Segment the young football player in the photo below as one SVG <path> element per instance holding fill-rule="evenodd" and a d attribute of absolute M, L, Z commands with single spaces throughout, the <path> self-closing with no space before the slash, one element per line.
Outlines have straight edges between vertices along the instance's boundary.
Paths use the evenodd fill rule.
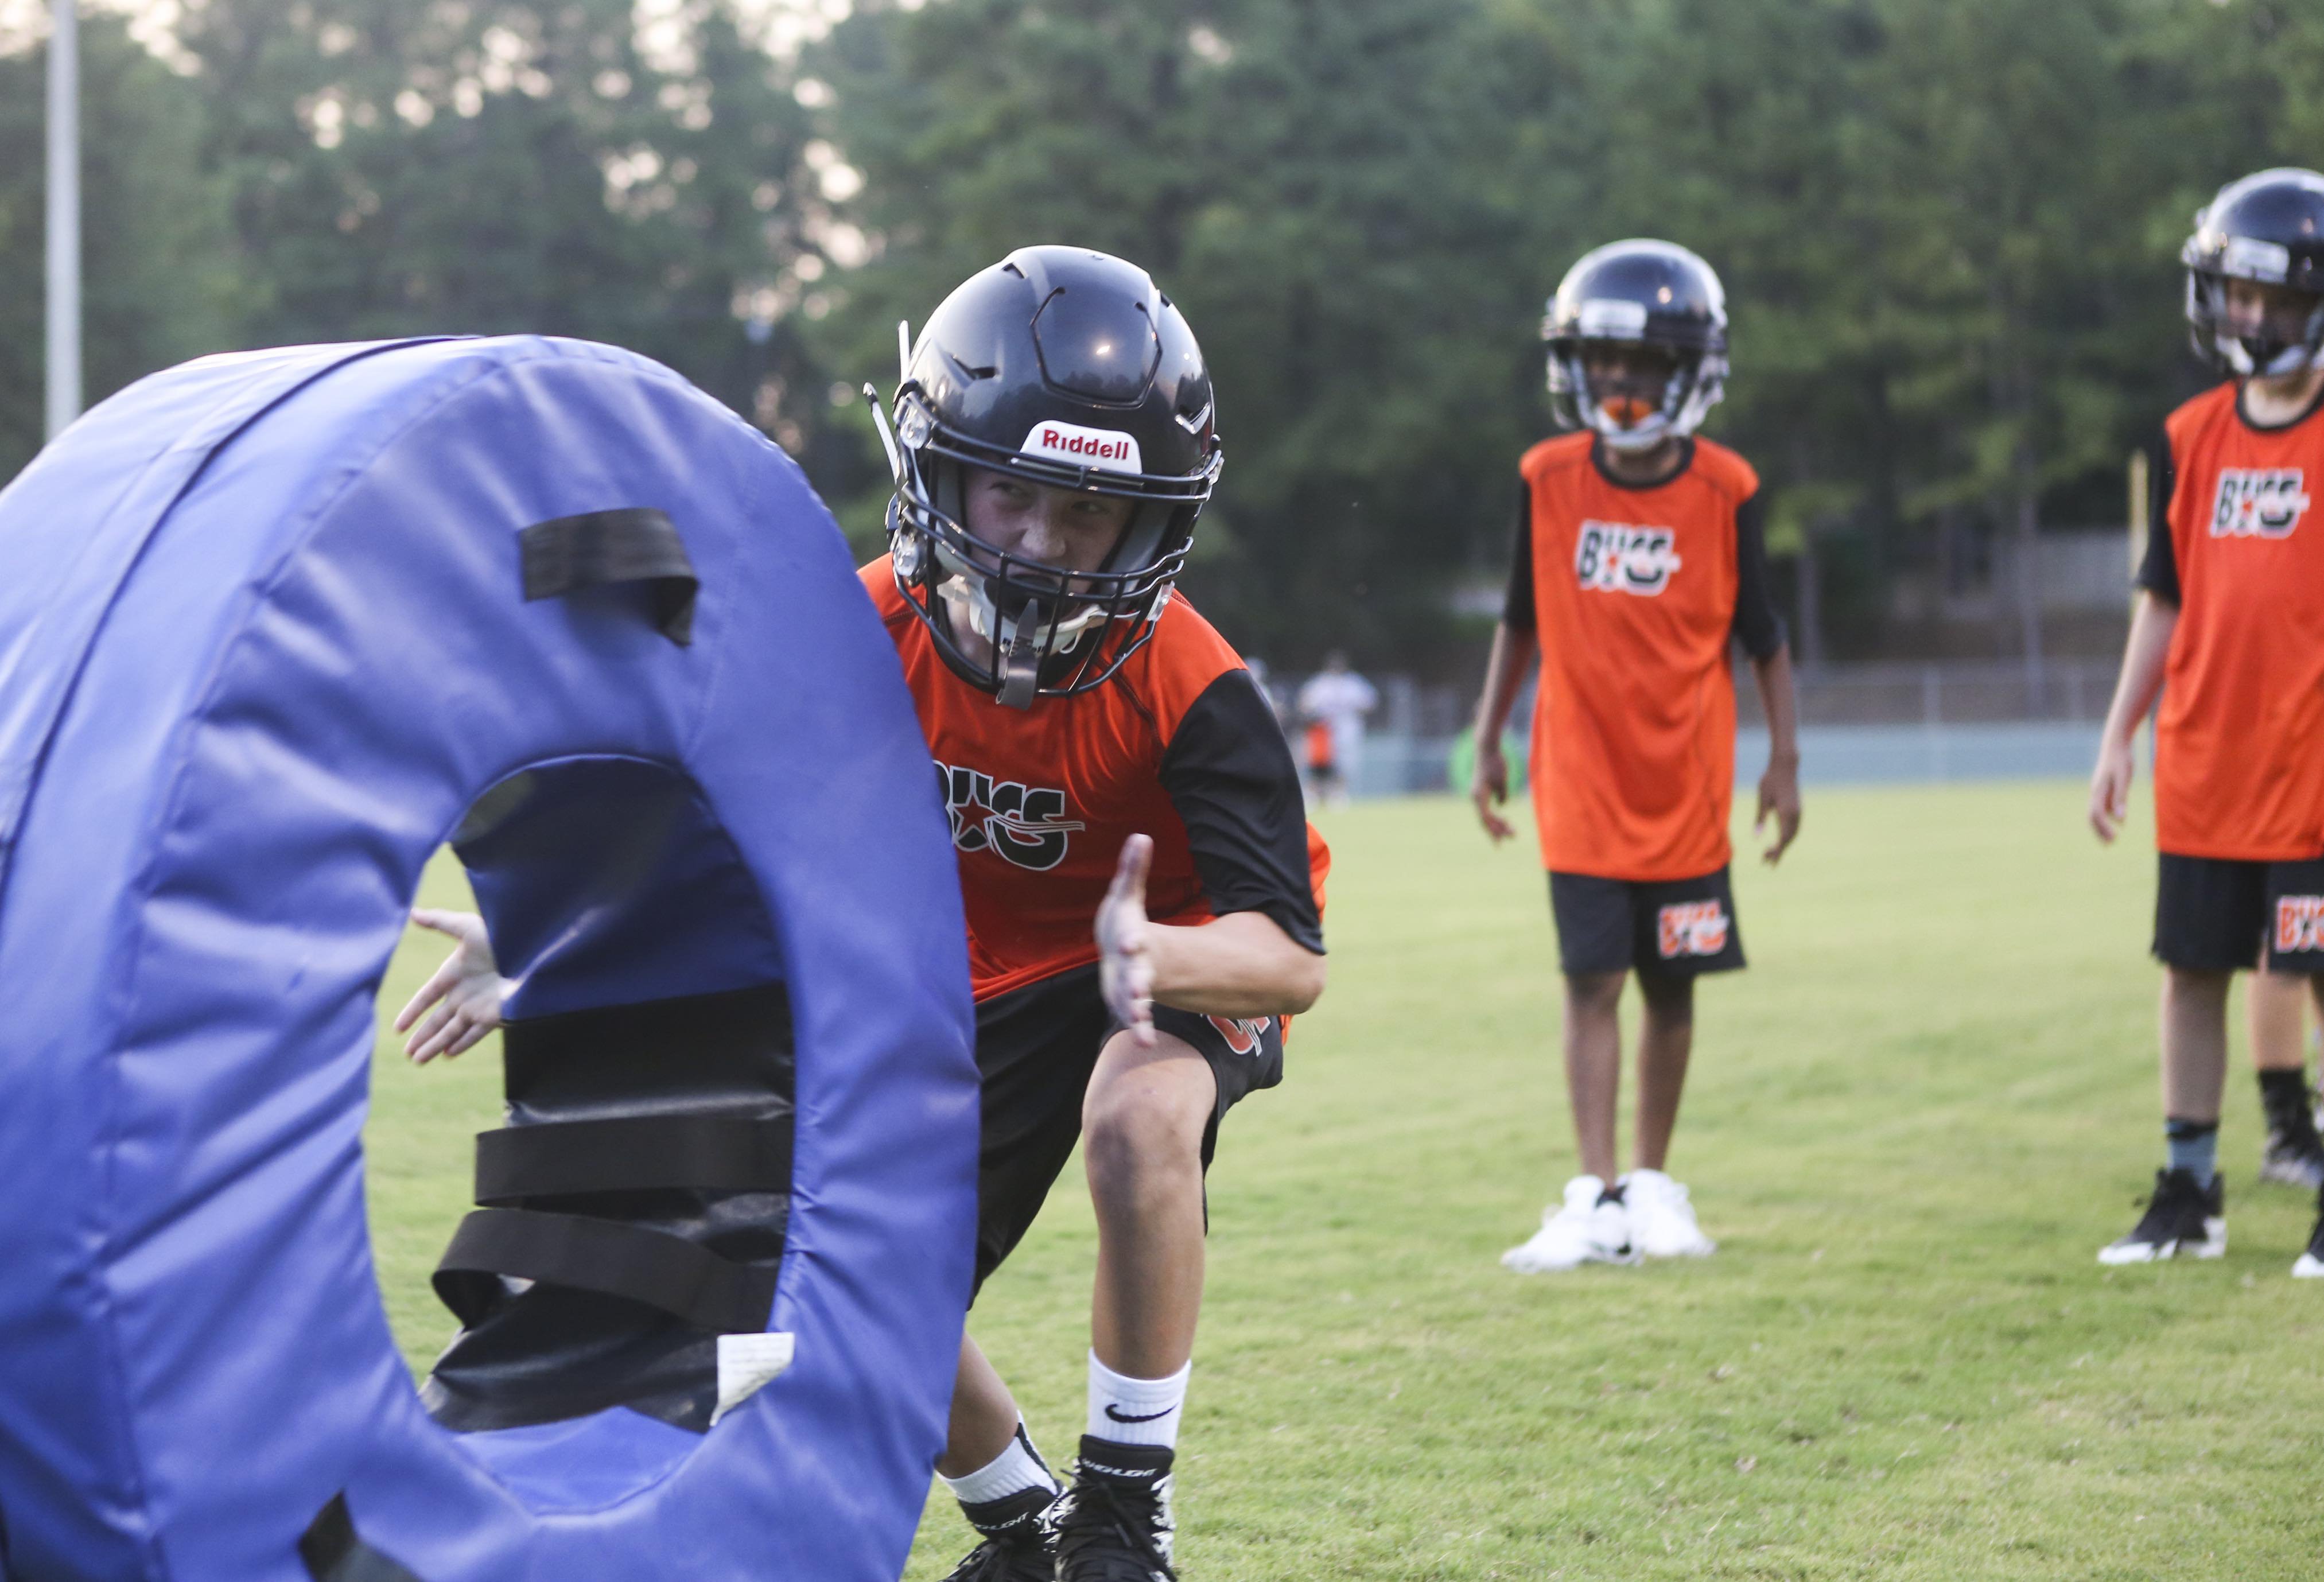
<path fill-rule="evenodd" d="M 1529 774 L 1565 983 L 1564 1061 L 1582 1167 L 1532 1237 L 1502 1258 L 1522 1274 L 1712 1252 L 1683 1187 L 1665 1171 L 1692 1043 L 1694 979 L 1745 965 L 1728 874 L 1736 720 L 1729 645 L 1738 639 L 1749 658 L 1770 733 L 1770 758 L 1758 786 L 1758 825 L 1776 821 L 1766 860 L 1778 861 L 1800 825 L 1795 713 L 1787 642 L 1769 595 L 1757 476 L 1738 455 L 1693 433 L 1720 393 L 1727 367 L 1724 290 L 1703 260 L 1669 243 L 1634 239 L 1590 252 L 1563 279 L 1545 325 L 1554 408 L 1570 434 L 1537 444 L 1522 457 L 1513 566 L 1476 719 L 1473 803 L 1494 842 L 1515 832 L 1496 809 L 1508 795 L 1501 733 L 1527 666 L 1540 661 Z M 1615 1129 L 1621 1056 L 1618 1001 L 1634 972 L 1643 998 L 1633 1170 L 1618 1177 Z"/>
<path fill-rule="evenodd" d="M 2309 475 L 2324 479 L 2324 175 L 2272 169 L 2231 183 L 2200 213 L 2182 254 L 2194 349 L 2230 378 L 2170 415 L 2153 470 L 2156 503 L 2133 623 L 2090 788 L 2089 819 L 2101 841 L 2112 841 L 2126 814 L 2135 727 L 2162 696 L 2154 729 L 2156 830 L 2160 856 L 2153 952 L 2164 967 L 2160 1041 L 2167 1160 L 2138 1225 L 2098 1255 L 2107 1265 L 2223 1254 L 2227 1237 L 2216 1148 L 2226 1064 L 2226 1002 L 2232 973 L 2263 964 L 2273 974 L 2324 971 L 2324 531 L 2310 520 Z M 2290 1125 L 2305 1081 L 2262 1077 L 2272 1120 Z M 2324 1276 L 2324 1218 L 2293 1273 Z"/>
<path fill-rule="evenodd" d="M 1079 1139 L 1099 1228 L 1085 1430 L 1066 1494 L 1034 1447 L 1008 1388 L 972 1340 L 964 1342 L 941 1473 L 982 1538 L 952 1582 L 1167 1582 L 1175 1577 L 1169 1494 L 1204 1272 L 1204 1176 L 1223 1114 L 1246 1094 L 1280 1081 L 1285 1019 L 1314 1004 L 1325 981 L 1318 896 L 1329 857 L 1305 822 L 1298 775 L 1269 704 L 1233 650 L 1172 587 L 1222 464 L 1210 378 L 1186 320 L 1141 269 L 1105 254 L 1055 246 L 1022 249 L 953 291 L 907 352 L 891 427 L 881 421 L 898 483 L 889 518 L 891 547 L 862 576 L 893 637 L 933 754 L 960 864 L 982 1081 L 977 1280 L 980 1286 L 1021 1239 Z M 422 913 L 421 923 L 462 933 L 464 947 L 398 1019 L 408 1027 L 432 999 L 446 1001 L 412 1035 L 416 1060 L 467 1046 L 498 1012 L 489 948 L 474 920 Z"/>

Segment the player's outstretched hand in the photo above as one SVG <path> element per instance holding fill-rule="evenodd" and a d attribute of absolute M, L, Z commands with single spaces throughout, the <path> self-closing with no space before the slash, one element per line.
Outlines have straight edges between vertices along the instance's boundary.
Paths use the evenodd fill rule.
<path fill-rule="evenodd" d="M 2127 818 L 2129 795 L 2135 776 L 2135 750 L 2129 741 L 2103 743 L 2090 786 L 2088 816 L 2091 827 L 2102 842 L 2111 843 Z"/>
<path fill-rule="evenodd" d="M 1476 738 L 1471 795 L 1483 829 L 1496 845 L 1514 835 L 1515 830 L 1497 809 L 1507 802 L 1508 775 L 1506 760 L 1498 741 L 1489 741 L 1480 735 Z"/>
<path fill-rule="evenodd" d="M 416 1063 L 460 1054 L 501 1024 L 503 999 L 512 984 L 499 976 L 484 922 L 475 914 L 415 908 L 410 915 L 414 924 L 456 939 L 456 947 L 397 1016 L 395 1031 L 410 1033 L 404 1053 Z"/>
<path fill-rule="evenodd" d="M 1776 822 L 1774 841 L 1763 851 L 1763 860 L 1771 866 L 1778 863 L 1797 835 L 1802 821 L 1802 806 L 1796 763 L 1770 762 L 1758 783 L 1757 809 L 1754 824 L 1755 834 L 1763 833 L 1771 814 Z"/>
<path fill-rule="evenodd" d="M 1101 954 L 1101 989 L 1111 1014 L 1134 1035 L 1140 1047 L 1154 1047 L 1156 1041 L 1151 1015 L 1154 972 L 1145 889 L 1154 842 L 1143 833 L 1130 836 L 1121 849 L 1115 875 L 1095 919 L 1095 937 Z"/>

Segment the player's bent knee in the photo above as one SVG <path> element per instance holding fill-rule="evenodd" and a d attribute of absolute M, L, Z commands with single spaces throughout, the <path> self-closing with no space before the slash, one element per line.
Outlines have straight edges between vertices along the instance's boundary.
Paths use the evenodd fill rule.
<path fill-rule="evenodd" d="M 1084 1146 L 1093 1177 L 1147 1174 L 1182 1167 L 1199 1173 L 1201 1140 L 1213 1101 L 1208 1070 L 1197 1059 L 1194 1072 L 1162 1075 L 1148 1070 L 1132 1073 L 1093 1090 L 1084 1107 Z M 1185 1079 L 1197 1072 L 1204 1081 L 1200 1084 Z"/>

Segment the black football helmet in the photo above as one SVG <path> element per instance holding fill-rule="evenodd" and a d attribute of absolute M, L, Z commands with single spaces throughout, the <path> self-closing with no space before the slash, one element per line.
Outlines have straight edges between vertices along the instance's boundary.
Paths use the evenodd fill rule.
<path fill-rule="evenodd" d="M 1547 377 L 1555 417 L 1565 428 L 1589 427 L 1617 449 L 1646 449 L 1670 437 L 1692 434 L 1721 395 L 1727 370 L 1727 317 L 1723 289 L 1712 268 L 1692 252 L 1667 242 L 1633 238 L 1592 249 L 1568 271 L 1549 302 L 1541 334 L 1548 345 Z M 1605 392 L 1592 391 L 1582 354 L 1585 345 L 1608 342 L 1659 348 L 1673 357 L 1674 366 L 1657 400 L 1646 400 L 1645 415 L 1628 423 L 1615 414 Z"/>
<path fill-rule="evenodd" d="M 2187 273 L 2185 310 L 2194 350 L 2221 371 L 2262 377 L 2295 373 L 2311 366 L 2324 340 L 2324 175 L 2301 168 L 2278 168 L 2257 172 L 2227 185 L 2196 217 L 2195 230 L 2181 252 Z M 2290 343 L 2271 333 L 2237 337 L 2226 320 L 2226 281 L 2230 279 L 2255 281 L 2307 293 L 2315 299 L 2301 340 Z"/>
<path fill-rule="evenodd" d="M 913 345 L 907 326 L 898 327 L 902 371 L 890 424 L 873 390 L 866 388 L 896 479 L 888 521 L 896 584 L 948 664 L 967 680 L 1020 709 L 1038 696 L 1068 696 L 1102 685 L 1150 636 L 1185 558 L 1194 525 L 1222 468 L 1210 374 L 1186 320 L 1141 268 L 1098 252 L 1049 244 L 1021 249 L 964 282 L 941 303 Z M 1136 507 L 1102 569 L 1071 575 L 978 538 L 966 525 L 964 482 L 971 468 L 1006 473 L 1034 483 L 1129 499 Z M 964 628 L 989 655 L 978 659 L 960 639 Z"/>

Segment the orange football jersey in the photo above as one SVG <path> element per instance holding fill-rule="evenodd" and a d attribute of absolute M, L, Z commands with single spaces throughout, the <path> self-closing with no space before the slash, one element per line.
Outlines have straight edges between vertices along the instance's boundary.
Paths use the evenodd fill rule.
<path fill-rule="evenodd" d="M 1736 719 L 1728 645 L 1736 624 L 1738 584 L 1738 510 L 1757 492 L 1757 474 L 1731 450 L 1700 438 L 1676 476 L 1650 487 L 1626 486 L 1603 473 L 1593 455 L 1594 436 L 1583 431 L 1544 441 L 1526 452 L 1519 464 L 1530 501 L 1532 593 L 1541 658 L 1529 767 L 1545 868 L 1634 882 L 1670 880 L 1705 875 L 1729 863 Z"/>
<path fill-rule="evenodd" d="M 1307 823 L 1287 744 L 1239 656 L 1179 595 L 1167 601 L 1152 638 L 1108 684 L 1072 698 L 1038 697 L 1028 710 L 1008 709 L 952 671 L 896 587 L 889 557 L 863 566 L 862 575 L 895 642 L 936 766 L 959 857 L 974 998 L 982 1001 L 1097 960 L 1093 924 L 1126 839 L 1142 832 L 1155 841 L 1148 886 L 1148 915 L 1167 924 L 1200 924 L 1229 911 L 1260 910 L 1305 946 L 1321 952 L 1320 909 L 1329 851 Z"/>
<path fill-rule="evenodd" d="M 2324 523 L 2315 520 L 2306 481 L 2312 472 L 2324 485 L 2324 413 L 2312 412 L 2282 429 L 2255 429 L 2237 412 L 2237 386 L 2230 382 L 2187 402 L 2165 420 L 2172 484 L 2165 517 L 2179 606 L 2156 722 L 2155 791 L 2158 847 L 2177 855 L 2251 860 L 2301 860 L 2324 854 Z"/>

